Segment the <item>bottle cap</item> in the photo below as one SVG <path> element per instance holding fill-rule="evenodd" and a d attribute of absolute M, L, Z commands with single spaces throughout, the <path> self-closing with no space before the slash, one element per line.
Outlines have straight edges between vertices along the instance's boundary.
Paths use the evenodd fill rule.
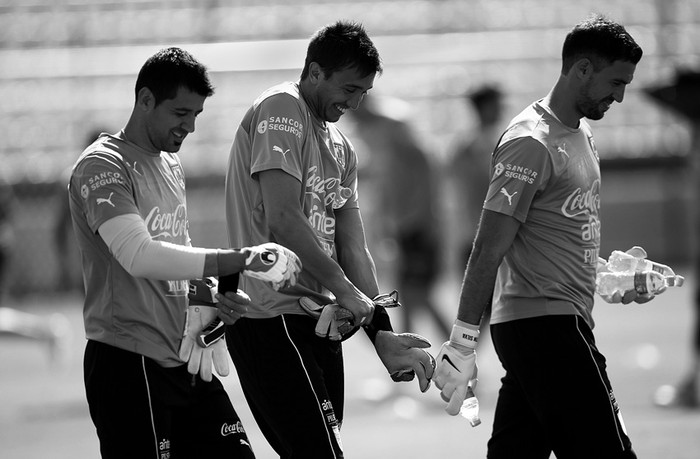
<path fill-rule="evenodd" d="M 669 276 L 665 278 L 668 286 L 679 287 L 683 285 L 684 281 L 684 277 L 679 275 L 675 275 L 677 276 Z"/>

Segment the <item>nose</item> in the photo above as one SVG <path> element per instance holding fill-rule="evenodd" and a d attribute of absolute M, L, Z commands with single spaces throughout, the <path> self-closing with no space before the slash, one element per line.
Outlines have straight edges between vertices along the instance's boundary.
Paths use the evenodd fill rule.
<path fill-rule="evenodd" d="M 195 126 L 196 116 L 193 114 L 185 117 L 182 122 L 181 127 L 184 129 L 189 133 L 193 133 L 195 130 Z"/>
<path fill-rule="evenodd" d="M 613 92 L 613 96 L 616 102 L 621 103 L 622 103 L 623 99 L 624 99 L 625 87 L 624 85 L 619 86 L 621 87 L 615 88 L 617 89 Z"/>

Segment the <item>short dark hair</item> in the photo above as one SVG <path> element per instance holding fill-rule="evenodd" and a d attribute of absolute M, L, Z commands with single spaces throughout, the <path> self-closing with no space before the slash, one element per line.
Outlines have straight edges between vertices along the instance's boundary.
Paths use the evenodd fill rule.
<path fill-rule="evenodd" d="M 640 47 L 622 25 L 609 19 L 602 15 L 595 15 L 576 25 L 567 35 L 564 42 L 562 52 L 562 73 L 566 74 L 577 60 L 584 58 L 591 59 L 595 72 L 617 60 L 630 62 L 636 65 L 641 59 L 643 52 Z"/>
<path fill-rule="evenodd" d="M 320 29 L 311 37 L 301 78 L 303 80 L 308 76 L 310 63 L 317 62 L 323 70 L 324 76 L 328 77 L 337 71 L 349 68 L 357 68 L 363 77 L 373 73 L 382 74 L 381 60 L 377 49 L 361 24 L 348 21 L 338 21 Z"/>
<path fill-rule="evenodd" d="M 137 97 L 140 90 L 146 86 L 154 94 L 156 105 L 165 100 L 175 98 L 180 87 L 184 87 L 202 96 L 209 97 L 214 94 L 214 88 L 209 79 L 206 67 L 198 61 L 189 53 L 181 48 L 169 47 L 159 51 L 148 59 L 142 67 L 138 75 L 135 87 L 135 93 Z"/>

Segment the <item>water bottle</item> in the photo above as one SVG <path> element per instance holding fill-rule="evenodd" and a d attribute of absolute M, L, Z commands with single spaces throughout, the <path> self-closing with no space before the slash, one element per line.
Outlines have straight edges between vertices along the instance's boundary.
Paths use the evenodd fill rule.
<path fill-rule="evenodd" d="M 481 422 L 479 415 L 479 404 L 478 400 L 475 395 L 471 386 L 467 386 L 467 396 L 462 405 L 460 411 L 460 415 L 469 421 L 470 425 L 474 427 L 478 426 Z"/>
<path fill-rule="evenodd" d="M 611 254 L 606 265 L 608 270 L 614 272 L 623 272 L 628 273 L 653 271 L 659 273 L 665 278 L 666 286 L 674 286 L 678 287 L 683 285 L 684 277 L 676 275 L 674 271 L 669 266 L 649 260 L 645 258 L 639 258 L 625 252 L 615 250 Z M 640 248 L 639 249 L 646 257 L 646 253 Z"/>
<path fill-rule="evenodd" d="M 643 272 L 609 272 L 599 273 L 596 280 L 596 290 L 599 295 L 604 296 L 611 296 L 616 293 L 620 293 L 621 295 L 630 290 L 636 290 L 637 293 L 642 294 L 650 293 L 656 295 L 665 291 L 668 286 L 666 279 L 663 275 L 655 271 L 647 271 Z"/>

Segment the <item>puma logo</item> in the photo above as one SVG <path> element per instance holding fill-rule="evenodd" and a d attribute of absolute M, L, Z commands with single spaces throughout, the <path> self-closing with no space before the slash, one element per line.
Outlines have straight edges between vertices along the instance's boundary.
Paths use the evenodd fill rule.
<path fill-rule="evenodd" d="M 504 186 L 500 189 L 500 193 L 506 196 L 510 205 L 512 206 L 512 198 L 518 193 L 517 191 L 512 194 L 512 195 L 508 193 Z"/>
<path fill-rule="evenodd" d="M 112 192 L 111 191 L 108 198 L 97 198 L 96 201 L 97 205 L 104 204 L 102 203 L 107 203 L 113 207 L 115 207 L 115 206 L 111 201 L 112 197 L 114 193 Z"/>
<path fill-rule="evenodd" d="M 274 146 L 273 147 L 273 151 L 279 152 L 283 157 L 285 160 L 286 162 L 286 155 L 290 150 L 291 149 L 284 150 L 280 147 L 276 145 Z"/>

